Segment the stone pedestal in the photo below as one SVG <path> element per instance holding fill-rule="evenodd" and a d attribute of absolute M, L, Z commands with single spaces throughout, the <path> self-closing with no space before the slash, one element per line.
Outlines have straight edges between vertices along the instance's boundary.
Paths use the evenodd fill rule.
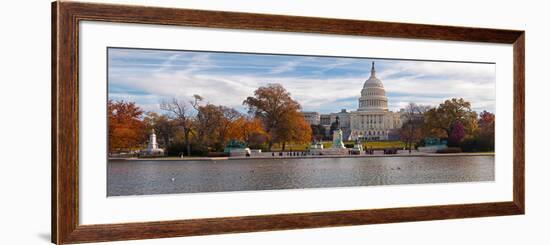
<path fill-rule="evenodd" d="M 336 129 L 338 130 L 334 130 L 333 135 L 333 140 L 331 148 L 334 149 L 345 149 L 345 147 L 343 141 L 343 133 L 341 129 Z"/>
<path fill-rule="evenodd" d="M 164 155 L 164 150 L 158 147 L 158 142 L 157 144 L 155 131 L 153 128 L 151 135 L 150 135 L 148 144 L 147 149 L 141 151 L 140 154 L 142 156 L 160 156 Z"/>

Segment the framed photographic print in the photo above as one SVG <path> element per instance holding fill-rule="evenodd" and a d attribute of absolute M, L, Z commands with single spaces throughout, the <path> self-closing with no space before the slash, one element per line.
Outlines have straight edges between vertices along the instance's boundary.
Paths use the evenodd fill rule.
<path fill-rule="evenodd" d="M 242 13 L 57 1 L 52 4 L 52 241 L 61 244 L 276 230 L 524 214 L 525 210 L 524 191 L 524 66 L 525 35 L 524 31 Z"/>

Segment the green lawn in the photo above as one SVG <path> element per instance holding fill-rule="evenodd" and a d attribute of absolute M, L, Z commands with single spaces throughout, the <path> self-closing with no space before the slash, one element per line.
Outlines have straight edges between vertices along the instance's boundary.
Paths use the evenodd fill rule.
<path fill-rule="evenodd" d="M 402 148 L 406 146 L 404 142 L 400 141 L 376 141 L 374 142 L 365 142 L 363 143 L 363 147 L 368 148 L 378 149 L 393 148 Z"/>
<path fill-rule="evenodd" d="M 309 145 L 310 144 L 299 144 L 287 143 L 285 147 L 285 151 L 291 151 L 289 150 L 296 151 L 305 151 Z M 272 151 L 281 151 L 282 149 L 282 144 L 274 144 L 272 147 Z"/>

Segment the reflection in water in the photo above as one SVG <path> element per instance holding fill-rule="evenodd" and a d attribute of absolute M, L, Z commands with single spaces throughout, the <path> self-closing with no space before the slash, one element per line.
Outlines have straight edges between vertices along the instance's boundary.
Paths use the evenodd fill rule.
<path fill-rule="evenodd" d="M 289 189 L 386 185 L 407 184 L 494 181 L 494 156 L 423 156 L 421 157 L 374 157 L 352 158 L 255 159 L 237 160 L 186 161 L 124 160 L 109 160 L 107 178 L 107 196 L 210 192 Z"/>

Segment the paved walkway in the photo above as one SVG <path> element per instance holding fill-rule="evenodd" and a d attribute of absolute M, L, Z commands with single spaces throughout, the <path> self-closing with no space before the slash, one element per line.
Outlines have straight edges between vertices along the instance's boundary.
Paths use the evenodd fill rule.
<path fill-rule="evenodd" d="M 374 154 L 367 154 L 363 153 L 359 155 L 301 155 L 302 152 L 296 152 L 296 155 L 289 155 L 285 151 L 282 156 L 279 156 L 279 152 L 274 152 L 274 157 L 272 152 L 253 153 L 250 157 L 241 156 L 225 157 L 172 157 L 150 158 L 112 158 L 109 160 L 141 160 L 145 161 L 152 160 L 165 160 L 180 161 L 185 160 L 200 161 L 223 160 L 231 160 L 254 159 L 289 159 L 312 158 L 353 158 L 376 157 L 438 157 L 461 156 L 494 156 L 494 152 L 474 153 L 448 153 L 444 154 L 440 153 L 428 153 L 416 151 L 412 151 L 410 155 L 407 150 L 400 150 L 395 154 L 383 154 L 383 150 L 374 151 Z"/>

